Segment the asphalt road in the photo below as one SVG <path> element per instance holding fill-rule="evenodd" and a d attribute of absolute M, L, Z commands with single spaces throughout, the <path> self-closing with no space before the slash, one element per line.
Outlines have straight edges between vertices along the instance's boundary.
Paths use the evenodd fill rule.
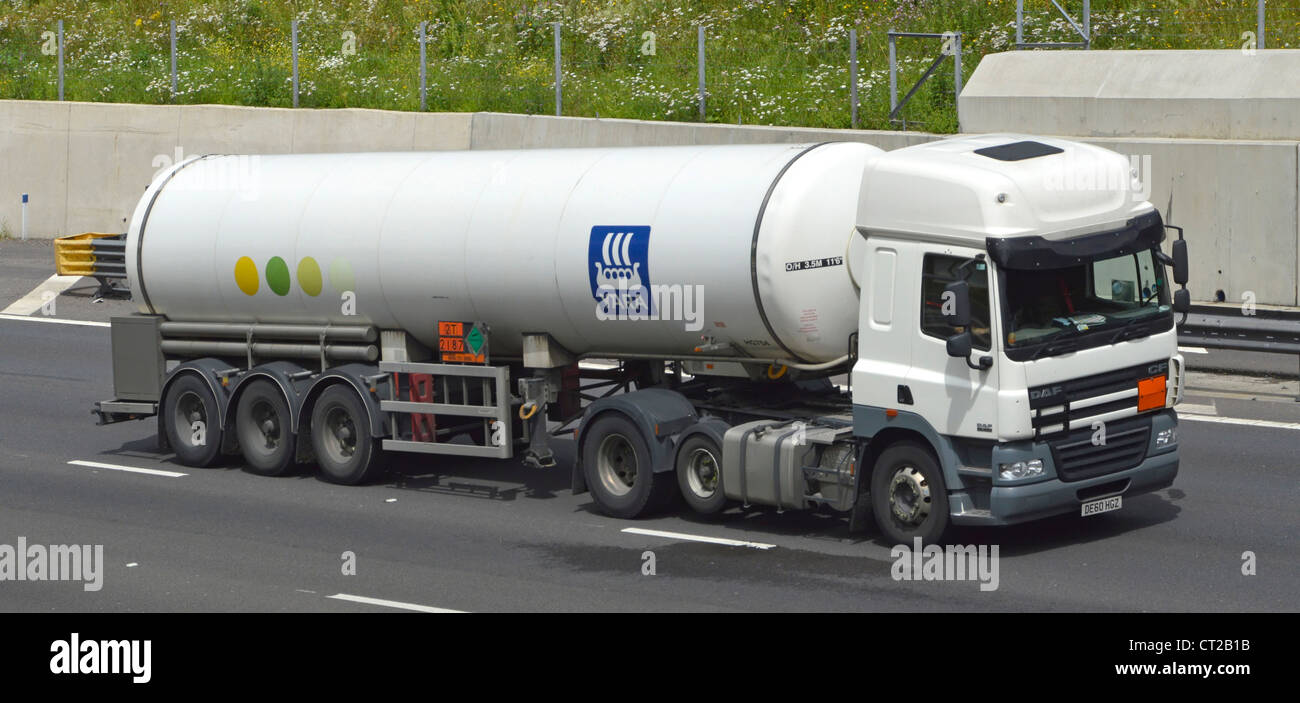
<path fill-rule="evenodd" d="M 1121 511 L 1088 518 L 1066 516 L 1012 528 L 958 530 L 954 541 L 999 546 L 998 589 L 982 592 L 976 582 L 910 582 L 891 579 L 891 546 L 873 530 L 851 535 L 842 515 L 733 508 L 714 520 L 674 514 L 634 521 L 613 520 L 597 513 L 588 495 L 573 495 L 568 487 L 572 446 L 563 443 L 556 470 L 529 469 L 516 462 L 405 456 L 374 486 L 332 486 L 307 473 L 278 479 L 247 474 L 234 462 L 211 470 L 181 467 L 156 450 L 153 421 L 96 427 L 89 411 L 94 401 L 111 397 L 108 328 L 0 319 L 0 544 L 102 544 L 105 562 L 102 590 L 87 593 L 79 582 L 0 582 L 1 611 L 402 611 L 396 607 L 332 598 L 340 594 L 434 608 L 475 611 L 1127 611 L 1132 610 L 1295 611 L 1300 585 L 1300 490 L 1296 462 L 1300 408 L 1269 382 L 1252 392 L 1212 383 L 1188 396 L 1188 406 L 1218 420 L 1183 421 L 1181 472 L 1173 488 L 1127 501 Z M 763 543 L 769 550 L 623 532 L 628 527 Z M 126 303 L 80 301 L 61 309 L 97 319 L 130 308 Z M 67 464 L 76 460 L 178 472 L 180 477 L 131 473 Z M 1243 551 L 1255 553 L 1257 576 L 1242 575 Z M 355 554 L 356 575 L 342 574 L 344 552 Z M 643 574 L 647 552 L 653 552 L 655 575 Z M 1235 418 L 1267 420 L 1263 425 L 1229 424 Z"/>

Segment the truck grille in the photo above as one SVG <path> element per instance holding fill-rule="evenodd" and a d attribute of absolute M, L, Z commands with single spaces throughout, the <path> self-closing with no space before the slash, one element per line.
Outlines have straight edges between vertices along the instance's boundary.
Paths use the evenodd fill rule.
<path fill-rule="evenodd" d="M 1088 429 L 1090 438 L 1092 420 L 1103 419 L 1109 424 L 1137 414 L 1137 380 L 1169 372 L 1168 360 L 1159 360 L 1119 370 L 1029 388 L 1031 422 L 1036 438 L 1064 436 L 1074 430 Z"/>
<path fill-rule="evenodd" d="M 1105 427 L 1105 444 L 1093 444 L 1094 430 L 1090 427 L 1081 428 L 1049 443 L 1051 448 L 1058 475 L 1062 481 L 1078 481 L 1132 468 L 1140 463 L 1145 456 L 1151 428 L 1150 416 L 1143 416 L 1108 422 Z"/>

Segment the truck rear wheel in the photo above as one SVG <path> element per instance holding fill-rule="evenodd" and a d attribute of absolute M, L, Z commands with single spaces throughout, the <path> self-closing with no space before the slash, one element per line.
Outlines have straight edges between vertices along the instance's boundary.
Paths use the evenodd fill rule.
<path fill-rule="evenodd" d="M 362 401 L 350 387 L 338 383 L 323 391 L 313 406 L 311 421 L 312 446 L 323 476 L 327 481 L 348 485 L 356 485 L 372 479 L 382 470 L 380 441 L 371 435 L 369 415 Z"/>
<path fill-rule="evenodd" d="M 241 450 L 249 469 L 255 473 L 268 476 L 282 476 L 293 467 L 295 454 L 295 440 L 289 408 L 279 389 L 269 381 L 258 380 L 252 382 L 240 395 L 236 411 L 235 427 Z"/>
<path fill-rule="evenodd" d="M 722 489 L 721 478 L 722 472 L 721 453 L 713 439 L 706 435 L 698 434 L 690 437 L 682 445 L 677 455 L 676 472 L 680 491 L 687 505 L 697 513 L 707 515 L 715 514 L 725 507 L 726 497 Z"/>
<path fill-rule="evenodd" d="M 635 425 L 622 415 L 609 414 L 597 419 L 584 434 L 583 465 L 587 485 L 596 503 L 602 512 L 613 517 L 628 519 L 637 517 L 663 505 L 675 487 L 669 476 L 654 474 L 648 444 Z"/>
<path fill-rule="evenodd" d="M 222 443 L 222 429 L 216 399 L 208 385 L 201 379 L 189 372 L 174 381 L 168 388 L 163 404 L 163 417 L 167 438 L 180 463 L 193 467 L 205 467 L 213 465 L 219 459 Z"/>
<path fill-rule="evenodd" d="M 912 442 L 901 442 L 887 448 L 879 457 L 872 473 L 871 498 L 875 520 L 886 537 L 895 543 L 911 545 L 915 538 L 920 537 L 923 544 L 937 543 L 941 540 L 949 525 L 948 505 L 945 485 L 939 465 L 928 449 Z"/>

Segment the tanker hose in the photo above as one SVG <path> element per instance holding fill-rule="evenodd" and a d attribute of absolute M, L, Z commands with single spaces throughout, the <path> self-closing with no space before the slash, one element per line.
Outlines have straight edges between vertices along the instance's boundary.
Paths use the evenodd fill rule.
<path fill-rule="evenodd" d="M 770 364 L 767 370 L 767 378 L 774 380 L 779 379 L 785 375 L 788 369 L 787 365 L 781 365 L 779 371 L 776 370 L 775 364 Z"/>

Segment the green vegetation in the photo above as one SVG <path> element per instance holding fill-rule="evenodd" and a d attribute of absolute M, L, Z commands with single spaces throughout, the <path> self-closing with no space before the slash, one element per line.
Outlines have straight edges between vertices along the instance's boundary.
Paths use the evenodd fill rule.
<path fill-rule="evenodd" d="M 171 103 L 169 21 L 176 20 L 179 34 L 177 102 L 291 106 L 290 22 L 300 20 L 300 105 L 314 108 L 358 107 L 419 110 L 419 24 L 428 22 L 428 109 L 451 111 L 494 111 L 549 114 L 554 112 L 552 22 L 563 23 L 564 114 L 686 121 L 698 119 L 696 91 L 696 25 L 705 24 L 707 37 L 708 122 L 849 127 L 848 31 L 859 31 L 860 123 L 865 128 L 890 128 L 887 31 L 963 32 L 963 73 L 968 77 L 984 54 L 1012 49 L 1015 39 L 1015 0 L 485 0 L 129 0 L 113 2 L 11 0 L 0 6 L 0 98 L 57 99 L 54 31 L 59 18 L 65 22 L 65 99 L 141 103 Z M 1094 48 L 1241 48 L 1243 32 L 1255 30 L 1255 0 L 1094 0 L 1092 15 Z M 947 59 L 906 108 L 908 126 L 940 132 L 956 131 L 952 61 Z M 1027 41 L 1067 41 L 1078 38 L 1047 0 L 1027 0 Z M 899 40 L 900 97 L 939 53 L 939 40 Z M 1300 8 L 1269 5 L 1268 48 L 1291 46 L 1291 35 L 1300 35 Z M 1065 0 L 1063 5 L 1077 14 L 1081 1 Z"/>

